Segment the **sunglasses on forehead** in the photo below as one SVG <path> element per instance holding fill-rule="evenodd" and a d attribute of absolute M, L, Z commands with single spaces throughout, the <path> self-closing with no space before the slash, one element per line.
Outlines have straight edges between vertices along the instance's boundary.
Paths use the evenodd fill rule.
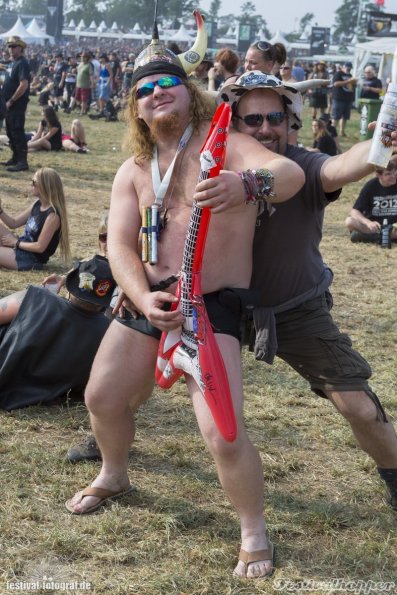
<path fill-rule="evenodd" d="M 265 52 L 269 51 L 272 46 L 271 44 L 265 41 L 257 41 L 251 46 L 253 47 L 260 50 L 260 51 Z"/>
<path fill-rule="evenodd" d="M 155 81 L 146 83 L 136 90 L 136 98 L 139 99 L 153 94 L 156 85 L 163 89 L 168 89 L 183 84 L 183 81 L 179 77 L 175 76 L 165 76 Z"/>
<path fill-rule="evenodd" d="M 237 115 L 236 118 L 243 120 L 246 125 L 250 127 L 261 127 L 266 119 L 271 126 L 278 126 L 284 121 L 285 117 L 285 112 L 277 111 L 279 112 L 270 112 L 266 115 L 258 114 L 249 114 L 243 117 Z"/>

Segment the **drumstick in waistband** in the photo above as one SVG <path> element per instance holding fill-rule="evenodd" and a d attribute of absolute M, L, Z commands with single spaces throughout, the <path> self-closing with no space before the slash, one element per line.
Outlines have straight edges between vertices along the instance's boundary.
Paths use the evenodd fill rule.
<path fill-rule="evenodd" d="M 141 214 L 142 222 L 142 226 L 141 230 L 142 236 L 141 240 L 142 242 L 142 261 L 147 263 L 149 259 L 148 248 L 148 234 L 147 207 L 142 205 Z"/>

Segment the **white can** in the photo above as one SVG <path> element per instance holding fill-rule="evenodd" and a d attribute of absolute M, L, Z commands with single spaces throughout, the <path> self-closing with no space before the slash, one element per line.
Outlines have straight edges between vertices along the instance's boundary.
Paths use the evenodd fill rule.
<path fill-rule="evenodd" d="M 397 84 L 390 83 L 383 101 L 376 125 L 367 162 L 378 167 L 386 168 L 389 162 L 393 152 L 391 133 L 397 129 Z"/>

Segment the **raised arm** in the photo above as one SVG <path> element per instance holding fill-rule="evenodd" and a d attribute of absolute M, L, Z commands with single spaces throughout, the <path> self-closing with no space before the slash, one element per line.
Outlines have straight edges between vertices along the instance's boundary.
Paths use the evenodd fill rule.
<path fill-rule="evenodd" d="M 357 181 L 368 175 L 374 171 L 374 166 L 367 163 L 369 151 L 372 142 L 369 140 L 358 143 L 342 154 L 330 158 L 324 162 L 321 171 L 321 178 L 324 191 L 329 193 L 339 189 L 348 183 Z"/>
<path fill-rule="evenodd" d="M 303 170 L 294 162 L 267 149 L 255 139 L 245 134 L 235 132 L 230 134 L 227 148 L 226 165 L 227 170 L 223 170 L 218 177 L 206 180 L 197 185 L 194 199 L 200 202 L 200 206 L 213 208 L 213 212 L 219 212 L 227 208 L 242 204 L 246 199 L 246 192 L 239 172 L 247 170 L 266 169 L 270 171 L 273 177 L 273 195 L 268 197 L 271 202 L 282 202 L 294 196 L 304 184 L 305 178 Z"/>

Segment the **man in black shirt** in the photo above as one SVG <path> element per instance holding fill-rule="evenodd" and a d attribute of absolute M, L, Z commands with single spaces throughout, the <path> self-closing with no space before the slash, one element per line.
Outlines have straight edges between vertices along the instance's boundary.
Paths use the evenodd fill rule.
<path fill-rule="evenodd" d="M 371 65 L 367 65 L 364 70 L 364 74 L 365 78 L 362 82 L 362 87 L 360 95 L 360 98 L 371 99 L 379 99 L 382 91 L 382 81 L 376 77 L 374 69 Z"/>
<path fill-rule="evenodd" d="M 350 115 L 351 107 L 355 97 L 355 86 L 357 83 L 357 79 L 351 74 L 352 64 L 351 62 L 345 62 L 341 71 L 336 72 L 333 78 L 333 89 L 332 112 L 332 123 L 336 128 L 339 122 L 339 132 L 340 136 L 346 136 L 345 131 L 346 121 L 350 119 Z"/>
<path fill-rule="evenodd" d="M 12 61 L 8 67 L 3 89 L 6 112 L 5 119 L 7 136 L 9 137 L 9 144 L 12 151 L 12 158 L 4 164 L 7 165 L 7 171 L 15 172 L 28 170 L 27 155 L 27 142 L 24 129 L 27 104 L 29 100 L 30 80 L 30 70 L 28 61 L 23 54 L 26 44 L 19 36 L 13 36 L 7 39 L 7 45 L 10 55 Z"/>

